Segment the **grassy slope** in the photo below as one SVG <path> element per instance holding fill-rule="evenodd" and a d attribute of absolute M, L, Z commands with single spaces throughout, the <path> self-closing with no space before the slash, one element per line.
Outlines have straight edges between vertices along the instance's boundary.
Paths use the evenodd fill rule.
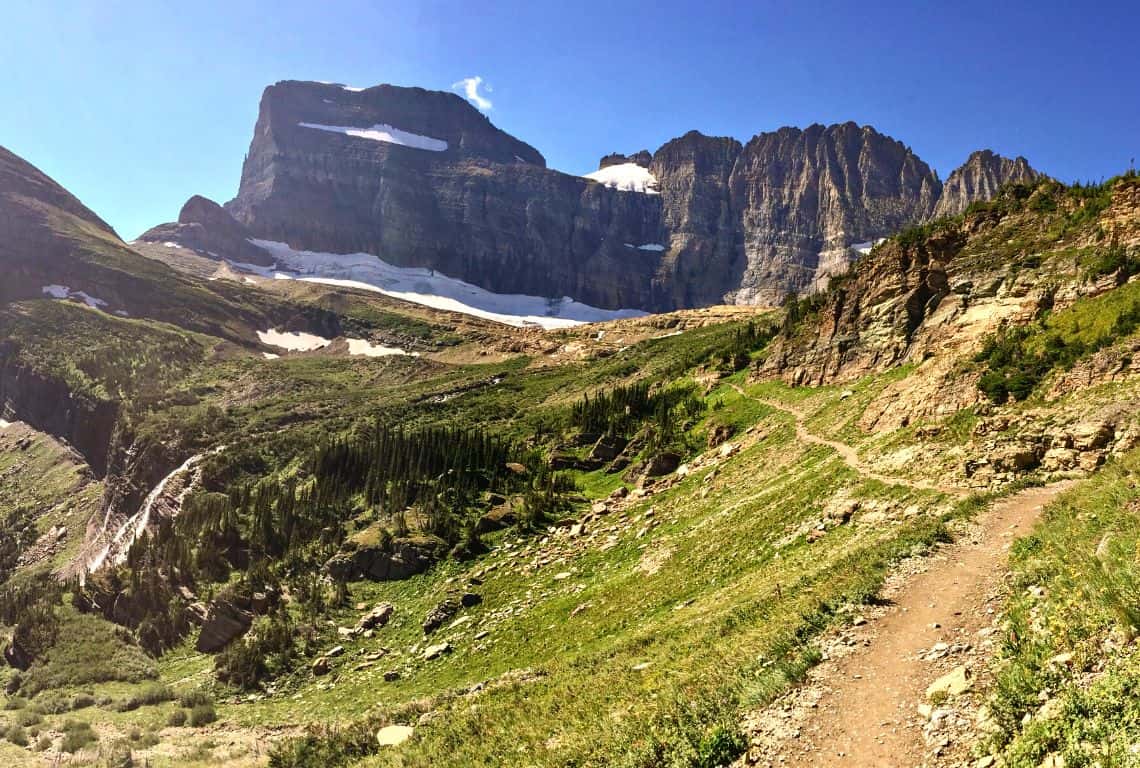
<path fill-rule="evenodd" d="M 796 444 L 788 416 L 742 398 L 723 384 L 709 394 L 709 418 L 756 429 L 756 442 L 724 464 L 707 484 L 702 471 L 632 508 L 613 549 L 581 548 L 564 540 L 516 542 L 510 534 L 493 539 L 497 550 L 474 568 L 499 563 L 480 588 L 485 603 L 469 611 L 473 623 L 437 635 L 452 641 L 456 651 L 438 661 L 422 662 L 412 650 L 423 645 L 418 621 L 466 573 L 454 562 L 400 584 L 355 584 L 351 600 L 396 602 L 397 617 L 372 640 L 350 641 L 331 676 L 315 680 L 304 667 L 258 701 L 230 701 L 221 708 L 220 738 L 297 722 L 416 722 L 422 711 L 438 712 L 405 748 L 364 758 L 365 765 L 520 764 L 537 765 L 711 765 L 720 748 L 733 743 L 738 712 L 776 693 L 813 660 L 807 639 L 831 623 L 846 621 L 845 603 L 871 599 L 892 559 L 921 549 L 940 536 L 952 505 L 935 493 L 859 480 L 829 449 Z M 525 435 L 586 391 L 643 375 L 680 378 L 730 324 L 637 345 L 612 357 L 540 370 L 524 357 L 497 363 L 451 367 L 425 361 L 299 357 L 267 363 L 249 355 L 216 357 L 179 373 L 177 386 L 193 400 L 152 411 L 139 428 L 161 438 L 190 433 L 198 443 L 228 442 L 262 452 L 271 471 L 323 433 L 342 431 L 370 415 L 405 423 L 460 423 Z M 850 385 L 854 395 L 844 398 L 838 389 L 790 390 L 769 382 L 749 392 L 803 408 L 813 431 L 869 449 L 879 448 L 856 428 L 860 412 L 883 385 L 914 372 L 906 367 Z M 814 544 L 802 535 L 843 485 L 856 497 L 921 514 L 889 518 L 889 524 L 838 526 Z M 149 752 L 154 765 L 219 760 L 224 748 L 210 737 L 166 728 L 163 745 Z M 183 648 L 160 663 L 162 679 L 183 689 L 207 682 L 212 660 Z M 123 733 L 134 726 L 158 729 L 172 704 L 121 713 L 86 708 L 81 714 Z M 533 681 L 491 686 L 470 697 L 458 691 L 524 667 L 543 673 Z M 944 422 L 945 447 L 960 445 L 973 420 L 970 413 Z M 597 473 L 582 478 L 590 495 L 603 495 L 618 482 Z M 111 682 L 90 687 L 97 694 L 126 696 L 132 687 Z M 361 653 L 392 651 L 372 667 L 355 671 Z M 910 427 L 891 437 L 895 449 L 920 440 Z M 661 525 L 638 537 L 649 507 Z M 356 613 L 345 609 L 331 618 L 344 626 L 355 623 Z M 535 572 L 519 567 L 540 555 L 552 560 Z M 476 389 L 440 402 L 431 397 L 476 385 Z M 383 671 L 400 670 L 400 680 L 383 682 Z M 331 626 L 324 646 L 338 642 Z"/>
<path fill-rule="evenodd" d="M 989 705 L 995 732 L 983 746 L 1001 754 L 1010 766 L 1037 766 L 1051 753 L 1064 757 L 1064 766 L 1134 766 L 1140 722 L 1140 650 L 1134 640 L 1140 628 L 1140 562 L 1137 557 L 1140 534 L 1136 519 L 1140 509 L 1140 451 L 1133 451 L 1106 467 L 1098 476 L 1054 503 L 1031 535 L 1017 542 L 1012 553 L 1015 594 L 1006 611 L 1004 638 L 996 664 L 997 680 Z"/>

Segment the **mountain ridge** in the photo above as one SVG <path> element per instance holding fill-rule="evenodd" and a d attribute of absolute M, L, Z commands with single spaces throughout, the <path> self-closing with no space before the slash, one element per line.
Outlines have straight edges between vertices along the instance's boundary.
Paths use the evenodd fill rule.
<path fill-rule="evenodd" d="M 854 122 L 781 128 L 757 134 L 746 143 L 693 130 L 650 151 L 605 155 L 598 164 L 607 179 L 624 168 L 654 184 L 642 190 L 631 181 L 598 183 L 548 168 L 540 152 L 494 126 L 489 119 L 456 94 L 386 85 L 363 89 L 300 81 L 280 81 L 265 90 L 237 196 L 223 207 L 257 238 L 286 242 L 294 248 L 335 253 L 368 252 L 398 266 L 429 267 L 495 292 L 565 296 L 606 309 L 634 308 L 657 312 L 726 302 L 776 305 L 788 294 L 817 289 L 854 258 L 849 246 L 882 237 L 933 217 L 944 190 L 938 175 L 904 143 Z M 1037 178 L 1026 161 L 1009 161 L 986 151 L 986 167 L 963 166 L 951 173 L 956 209 L 993 195 L 1004 181 Z M 625 243 L 662 245 L 652 256 L 628 252 Z M 142 238 L 153 241 L 162 234 L 151 229 Z"/>

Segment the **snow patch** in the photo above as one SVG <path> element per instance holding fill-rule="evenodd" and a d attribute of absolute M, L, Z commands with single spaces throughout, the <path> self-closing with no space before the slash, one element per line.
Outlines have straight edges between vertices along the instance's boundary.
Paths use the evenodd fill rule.
<path fill-rule="evenodd" d="M 82 291 L 76 291 L 71 294 L 70 298 L 75 298 L 79 299 L 89 307 L 97 309 L 107 306 L 107 302 L 97 297 L 92 296 Z"/>
<path fill-rule="evenodd" d="M 400 348 L 381 345 L 374 345 L 366 339 L 347 339 L 350 355 L 355 356 L 378 357 L 398 355 L 404 355 L 418 357 L 419 352 L 408 352 Z"/>
<path fill-rule="evenodd" d="M 94 309 L 101 309 L 108 306 L 107 302 L 97 297 L 91 295 L 83 291 L 74 291 L 67 286 L 56 284 L 52 284 L 43 287 L 41 292 L 45 295 L 58 300 L 74 299 L 79 301 Z"/>
<path fill-rule="evenodd" d="M 322 131 L 344 134 L 348 136 L 424 150 L 439 152 L 447 150 L 449 144 L 445 141 L 405 131 L 386 124 L 377 124 L 369 128 L 358 128 L 343 126 L 335 126 L 303 122 L 298 122 L 299 126 Z"/>
<path fill-rule="evenodd" d="M 658 180 L 649 170 L 635 163 L 624 163 L 610 166 L 585 175 L 584 178 L 595 180 L 609 187 L 624 191 L 630 191 L 648 194 L 659 194 L 657 188 Z"/>
<path fill-rule="evenodd" d="M 258 331 L 257 336 L 262 343 L 291 351 L 312 351 L 329 345 L 332 341 L 316 335 L 303 332 L 283 332 L 270 329 L 265 331 Z"/>
<path fill-rule="evenodd" d="M 663 252 L 667 249 L 665 245 L 655 243 L 651 243 L 639 245 L 635 245 L 631 243 L 624 243 L 625 247 L 632 249 L 636 248 L 639 250 L 657 252 Z"/>
<path fill-rule="evenodd" d="M 168 248 L 175 248 L 180 249 L 184 246 L 172 241 L 162 242 L 162 245 Z"/>
<path fill-rule="evenodd" d="M 852 243 L 849 247 L 854 250 L 860 255 L 868 255 L 874 247 L 885 240 L 887 238 L 879 238 L 874 240 L 858 243 Z"/>
<path fill-rule="evenodd" d="M 0 419 L 0 430 L 4 430 L 9 428 L 12 426 L 12 422 L 2 419 Z"/>
<path fill-rule="evenodd" d="M 284 243 L 262 240 L 250 240 L 274 256 L 277 264 L 268 268 L 251 264 L 231 263 L 234 268 L 275 279 L 296 280 L 373 291 L 398 299 L 442 310 L 470 315 L 513 326 L 537 326 L 546 329 L 564 328 L 584 323 L 645 316 L 646 312 L 630 309 L 604 310 L 578 302 L 569 297 L 555 299 L 519 294 L 498 294 L 427 268 L 404 268 L 393 266 L 370 254 L 363 253 L 341 254 L 294 250 Z"/>

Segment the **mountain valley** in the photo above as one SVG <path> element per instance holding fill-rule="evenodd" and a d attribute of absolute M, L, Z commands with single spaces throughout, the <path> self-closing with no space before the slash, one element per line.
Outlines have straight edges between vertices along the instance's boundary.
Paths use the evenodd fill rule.
<path fill-rule="evenodd" d="M 1136 603 L 1140 452 L 1140 179 L 1132 171 L 1099 184 L 1067 184 L 983 149 L 943 181 L 903 143 L 853 123 L 762 132 L 745 143 L 691 132 L 651 152 L 607 155 L 587 178 L 560 173 L 453 93 L 287 81 L 266 88 L 236 197 L 222 205 L 196 195 L 173 221 L 126 243 L 94 212 L 33 165 L 0 148 L 0 619 L 7 669 L 0 753 L 4 765 L 301 766 L 619 766 L 870 765 L 892 753 L 926 766 L 1127 766 L 1135 755 L 1140 652 Z M 897 666 L 907 668 L 906 685 L 886 691 L 873 672 Z"/>

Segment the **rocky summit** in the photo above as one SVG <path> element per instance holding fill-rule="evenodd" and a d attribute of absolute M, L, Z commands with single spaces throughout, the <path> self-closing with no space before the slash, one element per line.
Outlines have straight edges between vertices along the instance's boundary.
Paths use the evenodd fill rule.
<path fill-rule="evenodd" d="M 816 290 L 874 240 L 935 216 L 960 213 L 972 201 L 990 199 L 1004 182 L 1030 180 L 1039 176 L 1024 159 L 1009 160 L 987 151 L 976 153 L 942 185 L 936 173 L 905 145 L 869 127 L 848 123 L 760 133 L 746 143 L 692 131 L 655 150 L 603 156 L 597 172 L 577 177 L 549 168 L 538 150 L 500 130 L 470 104 L 454 94 L 385 85 L 359 89 L 324 83 L 283 81 L 266 88 L 236 197 L 224 205 L 234 222 L 196 197 L 173 225 L 158 226 L 141 237 L 150 242 L 173 241 L 207 256 L 245 263 L 268 263 L 264 252 L 251 252 L 235 223 L 256 239 L 284 242 L 297 249 L 338 254 L 369 253 L 399 267 L 425 267 L 498 293 L 571 298 L 599 308 L 662 311 L 724 303 L 776 305 L 788 294 Z"/>

